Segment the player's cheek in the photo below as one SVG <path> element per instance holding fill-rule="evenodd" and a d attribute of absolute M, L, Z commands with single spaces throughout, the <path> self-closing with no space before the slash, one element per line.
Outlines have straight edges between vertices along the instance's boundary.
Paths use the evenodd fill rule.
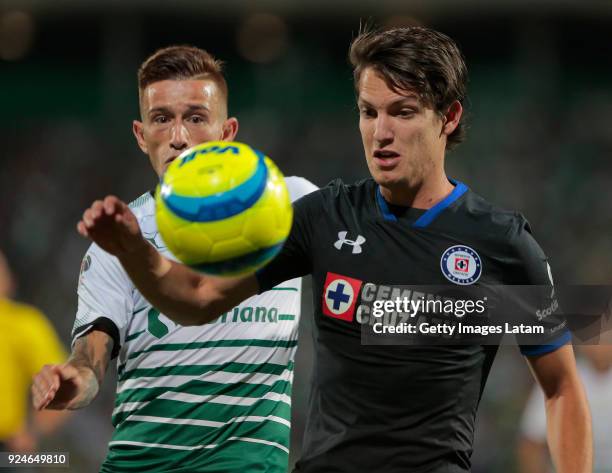
<path fill-rule="evenodd" d="M 222 138 L 223 134 L 222 124 L 217 122 L 209 123 L 204 122 L 202 123 L 198 123 L 191 125 L 188 129 L 191 138 L 193 142 L 192 145 L 195 145 L 203 142 L 220 140 Z"/>

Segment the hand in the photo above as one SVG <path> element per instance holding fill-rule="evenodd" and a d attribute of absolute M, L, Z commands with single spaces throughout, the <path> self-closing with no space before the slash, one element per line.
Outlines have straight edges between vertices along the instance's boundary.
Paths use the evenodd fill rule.
<path fill-rule="evenodd" d="M 97 394 L 99 385 L 93 371 L 86 367 L 76 367 L 68 363 L 60 365 L 46 365 L 34 376 L 31 390 L 33 406 L 36 410 L 49 409 L 79 409 L 89 404 Z"/>
<path fill-rule="evenodd" d="M 82 236 L 90 238 L 106 251 L 118 257 L 132 252 L 141 248 L 147 242 L 143 238 L 136 218 L 127 205 L 115 196 L 107 196 L 103 201 L 97 200 L 84 213 L 82 219 L 77 225 L 77 230 Z"/>

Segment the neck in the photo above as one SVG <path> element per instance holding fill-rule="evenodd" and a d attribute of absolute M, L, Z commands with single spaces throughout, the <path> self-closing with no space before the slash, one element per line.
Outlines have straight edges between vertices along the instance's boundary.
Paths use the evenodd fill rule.
<path fill-rule="evenodd" d="M 421 209 L 429 209 L 445 198 L 453 191 L 454 187 L 447 178 L 446 174 L 442 171 L 441 173 L 426 179 L 413 185 L 402 183 L 386 186 L 380 184 L 380 190 L 383 197 L 390 204 Z"/>

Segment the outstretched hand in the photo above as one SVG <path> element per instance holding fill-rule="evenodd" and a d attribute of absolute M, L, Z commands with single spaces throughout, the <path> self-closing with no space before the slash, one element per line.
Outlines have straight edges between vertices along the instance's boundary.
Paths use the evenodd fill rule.
<path fill-rule="evenodd" d="M 87 368 L 79 368 L 67 363 L 60 365 L 46 365 L 34 376 L 31 389 L 33 406 L 36 410 L 49 409 L 78 409 L 88 404 L 97 393 L 99 386 L 92 370 Z"/>
<path fill-rule="evenodd" d="M 108 196 L 103 200 L 96 200 L 83 214 L 82 218 L 77 225 L 77 231 L 83 236 L 91 239 L 107 252 L 116 256 L 127 254 L 140 248 L 145 241 L 142 236 L 138 222 L 128 205 L 115 196 Z"/>

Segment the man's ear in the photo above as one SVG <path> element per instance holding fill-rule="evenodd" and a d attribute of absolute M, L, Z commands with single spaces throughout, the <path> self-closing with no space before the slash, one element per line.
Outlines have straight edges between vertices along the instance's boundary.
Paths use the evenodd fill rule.
<path fill-rule="evenodd" d="M 238 121 L 235 117 L 231 117 L 224 121 L 223 128 L 222 141 L 234 141 L 238 131 L 239 125 Z"/>
<path fill-rule="evenodd" d="M 449 107 L 444 116 L 444 123 L 442 133 L 448 136 L 453 133 L 458 126 L 462 115 L 463 109 L 461 104 L 459 101 L 455 100 Z"/>
<path fill-rule="evenodd" d="M 148 154 L 148 149 L 144 137 L 144 128 L 143 123 L 137 120 L 133 120 L 133 126 L 132 130 L 138 144 L 143 153 Z"/>

